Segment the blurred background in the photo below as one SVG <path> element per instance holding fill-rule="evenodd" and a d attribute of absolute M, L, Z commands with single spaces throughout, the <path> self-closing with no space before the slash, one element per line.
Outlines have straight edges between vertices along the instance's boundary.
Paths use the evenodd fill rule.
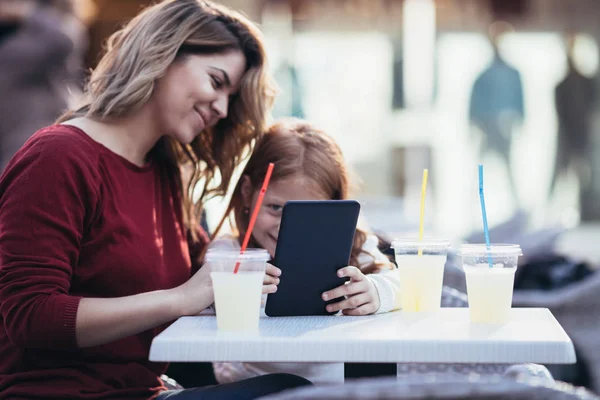
<path fill-rule="evenodd" d="M 221 0 L 259 23 L 266 37 L 271 68 L 282 91 L 274 111 L 274 117 L 291 115 L 309 119 L 337 139 L 357 177 L 356 197 L 363 202 L 363 216 L 372 227 L 394 236 L 417 229 L 422 168 L 430 169 L 426 216 L 427 230 L 460 241 L 481 230 L 476 164 L 485 164 L 486 200 L 490 226 L 501 226 L 496 242 L 504 238 L 503 233 L 546 232 L 539 240 L 555 240 L 561 231 L 559 246 L 578 248 L 578 255 L 600 262 L 593 238 L 600 239 L 600 107 L 597 101 L 600 2 L 593 0 Z M 26 107 L 31 110 L 37 96 L 56 96 L 55 107 L 37 120 L 28 115 L 27 133 L 50 122 L 67 103 L 76 100 L 87 69 L 95 66 L 106 37 L 150 2 L 141 0 L 0 0 L 0 56 L 5 57 L 7 45 L 40 15 L 23 4 L 40 3 L 62 11 L 53 14 L 54 21 L 76 20 L 78 27 L 60 29 L 77 43 L 73 52 L 55 57 L 53 68 L 44 68 L 45 79 L 52 82 L 36 92 L 28 87 Z M 48 54 L 56 42 L 45 28 L 38 28 L 37 47 L 14 47 Z M 207 204 L 209 228 L 216 226 L 226 202 L 215 199 Z M 14 104 L 14 79 L 2 78 L 4 103 Z M 0 134 L 16 130 L 0 122 Z M 16 115 L 5 106 L 3 114 Z"/>

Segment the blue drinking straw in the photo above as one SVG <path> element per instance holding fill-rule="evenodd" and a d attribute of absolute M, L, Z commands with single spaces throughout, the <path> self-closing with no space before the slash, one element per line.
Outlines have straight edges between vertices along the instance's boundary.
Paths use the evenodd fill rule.
<path fill-rule="evenodd" d="M 489 267 L 492 268 L 493 266 L 492 258 L 490 253 L 491 249 L 489 233 L 486 210 L 485 206 L 483 186 L 483 165 L 479 163 L 479 191 L 483 222 L 486 247 L 488 251 L 488 255 L 487 255 Z"/>

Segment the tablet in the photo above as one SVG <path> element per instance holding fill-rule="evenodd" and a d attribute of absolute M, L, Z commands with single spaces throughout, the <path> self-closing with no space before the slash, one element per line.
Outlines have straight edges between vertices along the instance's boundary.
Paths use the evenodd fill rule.
<path fill-rule="evenodd" d="M 329 315 L 325 305 L 341 300 L 337 298 L 326 302 L 321 298 L 322 293 L 337 287 L 344 283 L 348 278 L 338 278 L 337 270 L 348 265 L 350 257 L 360 209 L 359 202 L 352 200 L 333 200 L 329 201 L 288 201 L 284 206 L 273 264 L 282 270 L 282 274 L 277 292 L 268 295 L 265 310 L 266 316 L 282 316 Z"/>

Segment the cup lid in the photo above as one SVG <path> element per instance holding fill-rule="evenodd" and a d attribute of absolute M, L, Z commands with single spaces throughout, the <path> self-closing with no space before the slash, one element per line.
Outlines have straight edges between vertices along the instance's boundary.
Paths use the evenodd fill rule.
<path fill-rule="evenodd" d="M 392 241 L 391 247 L 401 249 L 421 248 L 434 249 L 447 249 L 451 246 L 449 240 L 437 238 L 426 237 L 421 240 L 415 237 L 408 237 L 404 238 L 397 238 Z"/>
<path fill-rule="evenodd" d="M 269 261 L 271 258 L 267 250 L 263 249 L 251 248 L 246 249 L 242 254 L 239 249 L 222 249 L 214 248 L 207 250 L 205 257 L 205 262 L 216 261 L 234 261 L 232 262 L 241 261 Z"/>
<path fill-rule="evenodd" d="M 490 248 L 488 249 L 485 244 L 464 244 L 459 247 L 458 256 L 496 255 L 520 256 L 523 255 L 520 245 L 516 244 L 491 244 Z"/>

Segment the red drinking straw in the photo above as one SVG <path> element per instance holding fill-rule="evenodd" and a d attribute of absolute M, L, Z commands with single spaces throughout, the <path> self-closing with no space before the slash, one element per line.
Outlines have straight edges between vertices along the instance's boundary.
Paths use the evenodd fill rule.
<path fill-rule="evenodd" d="M 251 236 L 252 231 L 258 214 L 271 177 L 274 166 L 273 162 L 269 164 L 262 186 L 250 220 L 249 225 L 244 238 L 241 248 L 240 254 L 244 253 L 246 249 Z M 240 266 L 240 262 L 239 259 L 236 263 L 233 273 L 237 275 Z"/>

